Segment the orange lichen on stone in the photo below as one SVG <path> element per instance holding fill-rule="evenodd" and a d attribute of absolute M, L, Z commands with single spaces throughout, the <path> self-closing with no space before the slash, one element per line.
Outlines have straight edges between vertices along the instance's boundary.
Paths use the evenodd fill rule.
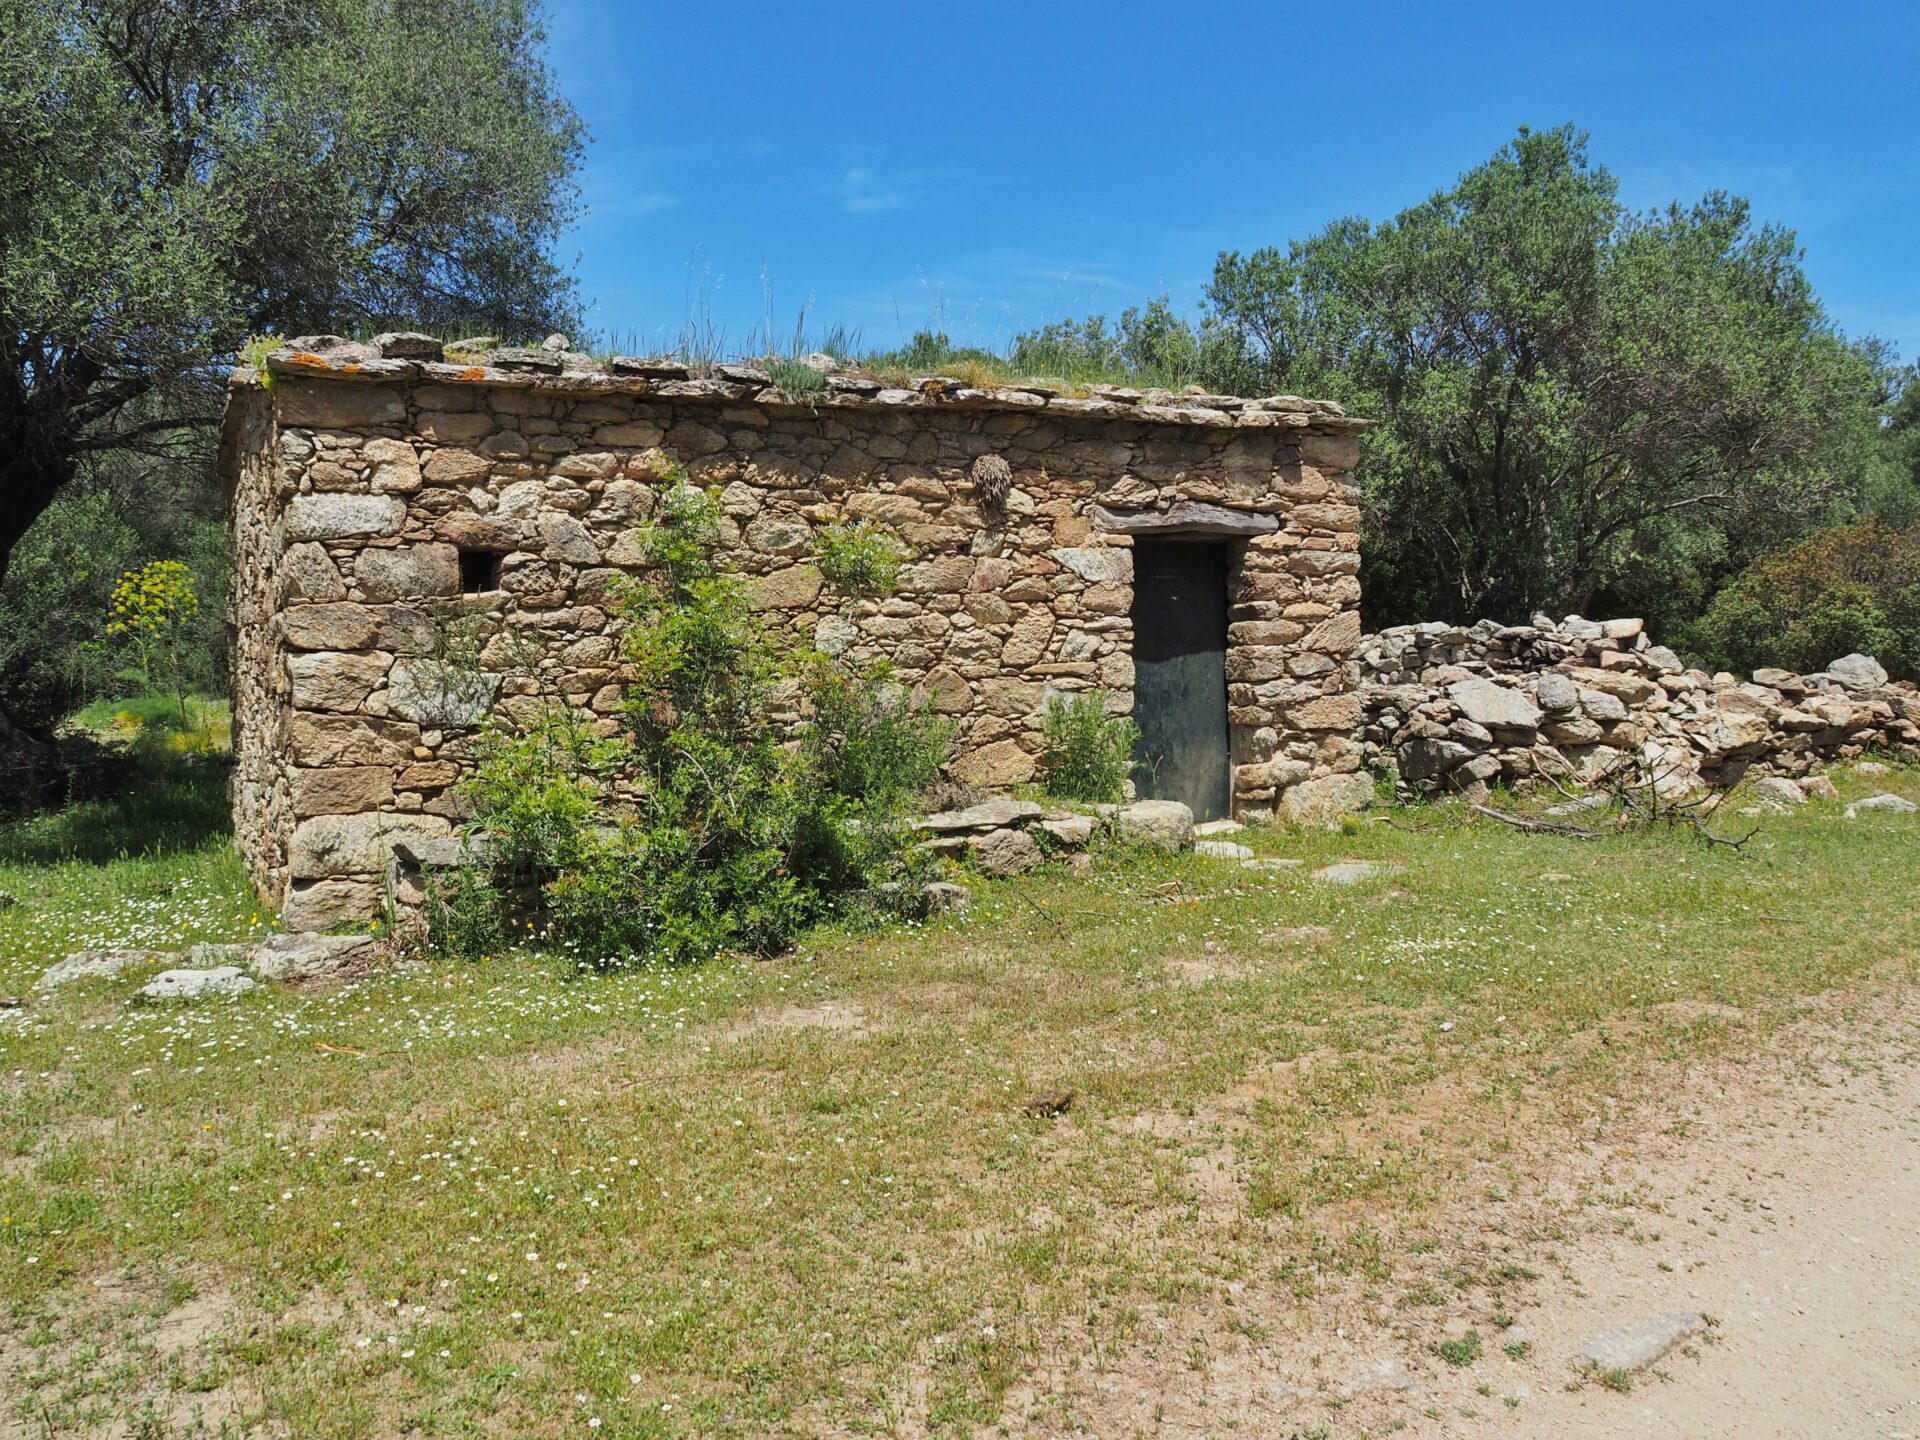
<path fill-rule="evenodd" d="M 295 364 L 331 368 L 326 358 L 320 355 L 307 352 L 294 352 L 291 358 Z"/>
<path fill-rule="evenodd" d="M 460 371 L 457 378 L 462 380 L 477 381 L 485 378 L 486 372 L 485 367 L 471 366 Z"/>

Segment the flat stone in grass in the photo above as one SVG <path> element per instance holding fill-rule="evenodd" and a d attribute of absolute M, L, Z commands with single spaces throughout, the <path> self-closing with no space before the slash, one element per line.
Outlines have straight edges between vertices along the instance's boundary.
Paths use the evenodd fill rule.
<path fill-rule="evenodd" d="M 131 969 L 158 965 L 175 958 L 172 953 L 130 949 L 103 949 L 77 952 L 69 955 L 46 970 L 34 983 L 35 990 L 46 991 L 86 979 L 111 978 Z"/>
<path fill-rule="evenodd" d="M 1341 1384 L 1339 1393 L 1349 1397 L 1371 1392 L 1410 1391 L 1418 1389 L 1418 1382 L 1403 1360 L 1390 1358 L 1366 1362 L 1350 1371 Z"/>
<path fill-rule="evenodd" d="M 1846 818 L 1853 819 L 1866 812 L 1880 812 L 1898 814 L 1910 814 L 1920 810 L 1920 805 L 1893 793 L 1883 793 L 1854 802 L 1848 805 L 1844 813 Z"/>
<path fill-rule="evenodd" d="M 1277 871 L 1298 868 L 1304 863 L 1300 859 L 1283 857 L 1257 857 L 1240 861 L 1243 868 L 1264 871 Z"/>
<path fill-rule="evenodd" d="M 139 991 L 139 998 L 154 1002 L 191 1001 L 217 997 L 235 997 L 254 989 L 257 983 L 235 966 L 221 966 L 208 969 L 176 969 L 163 972 Z"/>
<path fill-rule="evenodd" d="M 1213 838 L 1238 832 L 1246 828 L 1242 822 L 1230 819 L 1221 819 L 1195 824 L 1193 832 L 1196 838 Z"/>
<path fill-rule="evenodd" d="M 938 812 L 913 821 L 913 828 L 938 833 L 973 831 L 988 831 L 1014 826 L 1030 820 L 1038 819 L 1045 813 L 1040 805 L 1032 802 L 1003 797 L 989 800 L 962 810 Z"/>
<path fill-rule="evenodd" d="M 1255 853 L 1251 847 L 1230 841 L 1211 839 L 1202 839 L 1195 842 L 1194 851 L 1197 855 L 1222 860 L 1246 861 L 1254 858 Z"/>
<path fill-rule="evenodd" d="M 1618 1370 L 1638 1371 L 1657 1362 L 1683 1341 L 1702 1332 L 1705 1327 L 1705 1318 L 1697 1312 L 1673 1312 L 1632 1321 L 1590 1339 L 1569 1358 L 1577 1369 L 1607 1372 Z"/>
<path fill-rule="evenodd" d="M 1317 882 L 1333 884 L 1353 884 L 1385 872 L 1388 867 L 1369 861 L 1340 861 L 1323 867 L 1312 872 L 1311 878 Z"/>

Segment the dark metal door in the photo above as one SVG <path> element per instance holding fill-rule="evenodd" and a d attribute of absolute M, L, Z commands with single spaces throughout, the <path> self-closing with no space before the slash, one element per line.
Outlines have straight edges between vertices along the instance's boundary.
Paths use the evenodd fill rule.
<path fill-rule="evenodd" d="M 1134 781 L 1140 796 L 1183 801 L 1199 820 L 1225 818 L 1230 810 L 1230 778 L 1225 660 L 1227 614 L 1225 545 L 1214 541 L 1136 540 L 1132 613 L 1136 678 L 1134 719 L 1142 732 Z"/>

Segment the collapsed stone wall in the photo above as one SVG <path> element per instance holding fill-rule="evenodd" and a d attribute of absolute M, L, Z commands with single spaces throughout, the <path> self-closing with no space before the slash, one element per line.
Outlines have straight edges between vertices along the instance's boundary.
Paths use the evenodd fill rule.
<path fill-rule="evenodd" d="M 1850 655 L 1812 676 L 1765 668 L 1748 680 L 1687 667 L 1673 651 L 1651 642 L 1640 619 L 1593 621 L 1536 615 L 1530 624 L 1506 626 L 1487 620 L 1466 628 L 1437 622 L 1397 627 L 1366 636 L 1356 648 L 1349 670 L 1365 714 L 1362 736 L 1369 768 L 1394 772 L 1404 793 L 1460 792 L 1481 799 L 1495 782 L 1526 789 L 1543 777 L 1589 783 L 1628 754 L 1639 754 L 1669 793 L 1735 785 L 1748 772 L 1800 777 L 1827 761 L 1856 757 L 1871 748 L 1920 753 L 1920 690 L 1910 683 L 1889 683 L 1886 671 L 1868 656 Z"/>
<path fill-rule="evenodd" d="M 993 788 L 1032 779 L 1049 693 L 1100 690 L 1117 712 L 1132 708 L 1132 549 L 1135 535 L 1212 536 L 1229 545 L 1228 697 L 1235 811 L 1309 818 L 1365 802 L 1357 703 L 1345 661 L 1360 638 L 1356 492 L 1348 477 L 1364 424 L 1326 402 L 1097 389 L 1069 396 L 1040 385 L 979 389 L 939 375 L 892 387 L 859 375 L 829 374 L 812 394 L 788 395 L 743 366 L 696 377 L 674 364 L 513 351 L 476 365 L 447 364 L 427 337 L 393 336 L 371 346 L 298 341 L 233 377 L 224 455 L 235 504 L 236 827 L 260 892 L 298 929 L 379 912 L 391 849 L 451 834 L 478 724 L 491 713 L 512 722 L 554 699 L 614 723 L 623 681 L 610 599 L 616 580 L 643 569 L 643 533 L 676 466 L 722 497 L 726 564 L 749 579 L 756 604 L 801 639 L 858 661 L 883 657 L 955 722 L 954 775 Z M 871 519 L 899 533 L 916 551 L 896 595 L 847 609 L 827 594 L 810 552 L 815 527 L 843 519 Z"/>

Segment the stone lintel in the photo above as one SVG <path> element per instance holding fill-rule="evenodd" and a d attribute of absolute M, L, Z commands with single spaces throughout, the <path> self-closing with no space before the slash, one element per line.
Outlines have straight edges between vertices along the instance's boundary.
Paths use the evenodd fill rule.
<path fill-rule="evenodd" d="M 1238 510 L 1205 502 L 1179 501 L 1166 510 L 1114 511 L 1095 504 L 1092 514 L 1095 529 L 1103 532 L 1135 535 L 1250 536 L 1277 532 L 1281 527 L 1277 516 Z"/>

